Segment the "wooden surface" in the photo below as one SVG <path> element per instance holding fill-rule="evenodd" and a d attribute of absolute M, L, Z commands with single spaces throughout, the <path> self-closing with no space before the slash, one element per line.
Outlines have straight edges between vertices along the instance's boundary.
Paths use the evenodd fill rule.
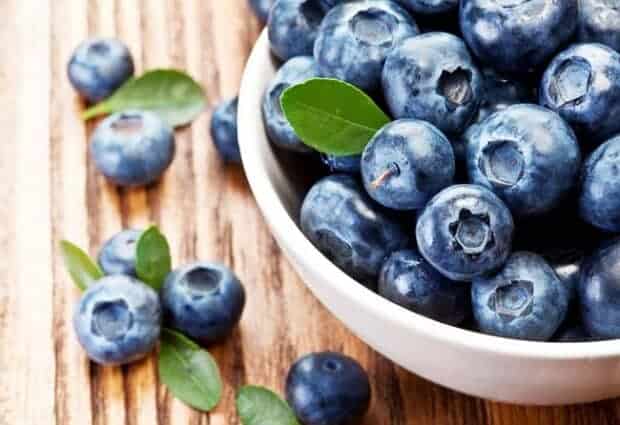
<path fill-rule="evenodd" d="M 374 390 L 373 408 L 364 424 L 467 425 L 593 424 L 604 425 L 620 423 L 620 401 L 566 408 L 529 408 L 500 405 L 460 395 L 426 382 L 394 366 L 352 336 L 314 300 L 279 252 L 256 207 L 241 170 L 222 166 L 208 136 L 209 111 L 190 127 L 177 133 L 177 157 L 162 183 L 147 190 L 116 190 L 97 174 L 87 154 L 87 139 L 93 124 L 85 125 L 76 116 L 81 106 L 66 80 L 65 65 L 74 46 L 88 35 L 116 36 L 126 41 L 133 52 L 138 70 L 170 66 L 187 69 L 208 91 L 210 106 L 237 91 L 244 62 L 260 28 L 241 0 L 0 0 L 0 244 L 3 259 L 0 263 L 0 425 L 157 425 L 238 424 L 233 405 L 234 389 L 244 383 L 262 384 L 281 391 L 285 372 L 295 357 L 313 350 L 341 350 L 357 358 L 369 370 Z M 100 368 L 89 363 L 76 342 L 69 319 L 78 296 L 59 259 L 58 240 L 68 238 L 95 253 L 102 241 L 125 226 L 141 226 L 157 221 L 170 240 L 175 264 L 197 259 L 221 260 L 234 268 L 249 290 L 248 304 L 239 331 L 225 344 L 213 349 L 227 386 L 222 404 L 211 414 L 199 414 L 170 397 L 158 383 L 153 358 L 125 368 Z"/>

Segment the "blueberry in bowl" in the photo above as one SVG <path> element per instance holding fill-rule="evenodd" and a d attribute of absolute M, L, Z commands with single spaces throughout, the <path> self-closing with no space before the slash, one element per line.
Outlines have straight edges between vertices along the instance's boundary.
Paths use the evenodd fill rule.
<path fill-rule="evenodd" d="M 586 43 L 599 43 L 604 44 L 619 52 L 620 50 L 620 3 L 614 0 L 579 0 L 579 13 L 577 35 L 579 42 Z"/>
<path fill-rule="evenodd" d="M 270 10 L 272 5 L 274 1 L 272 0 L 248 0 L 249 5 L 253 13 L 254 13 L 261 23 L 266 23 L 268 19 Z"/>
<path fill-rule="evenodd" d="M 314 45 L 318 30 L 325 13 L 320 0 L 276 0 L 271 9 L 267 25 L 271 50 L 280 60 L 285 61 L 297 56 L 312 55 Z"/>
<path fill-rule="evenodd" d="M 322 161 L 331 173 L 342 173 L 356 175 L 361 172 L 361 155 L 351 155 L 339 156 L 328 154 L 322 154 L 321 159 Z"/>
<path fill-rule="evenodd" d="M 346 81 L 368 92 L 375 92 L 380 86 L 381 72 L 386 56 L 401 40 L 418 34 L 419 30 L 415 21 L 402 7 L 390 0 L 365 0 L 354 2 L 346 2 L 333 8 L 326 16 L 320 26 L 314 49 L 314 53 L 321 75 Z"/>
<path fill-rule="evenodd" d="M 122 274 L 136 277 L 136 249 L 137 243 L 143 231 L 134 229 L 125 229 L 107 240 L 101 248 L 98 257 L 98 263 L 102 270 L 107 275 Z"/>

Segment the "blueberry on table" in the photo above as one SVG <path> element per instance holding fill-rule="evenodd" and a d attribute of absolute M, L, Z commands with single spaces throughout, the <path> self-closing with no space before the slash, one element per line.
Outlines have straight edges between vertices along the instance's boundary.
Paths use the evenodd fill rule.
<path fill-rule="evenodd" d="M 352 155 L 338 156 L 327 154 L 322 154 L 321 157 L 322 162 L 325 164 L 331 173 L 343 173 L 355 175 L 359 174 L 361 170 L 361 155 Z"/>
<path fill-rule="evenodd" d="M 211 344 L 220 341 L 231 333 L 240 320 L 245 304 L 245 291 L 240 281 L 228 268 L 223 265 L 203 262 L 198 262 L 181 267 L 171 272 L 166 279 L 161 294 L 162 303 L 167 324 L 203 344 Z"/>
<path fill-rule="evenodd" d="M 537 105 L 522 104 L 511 106 L 492 115 L 466 133 L 467 143 L 467 165 L 470 182 L 487 187 L 493 191 L 506 202 L 514 215 L 523 216 L 539 215 L 555 208 L 577 183 L 581 160 L 581 155 L 577 139 L 572 130 L 557 114 Z"/>
<path fill-rule="evenodd" d="M 305 425 L 353 425 L 359 422 L 368 409 L 371 397 L 371 389 L 369 379 L 367 374 L 357 361 L 342 354 L 329 352 L 307 354 L 293 364 L 287 375 L 285 392 L 288 403 L 301 423 Z"/>
<path fill-rule="evenodd" d="M 594 148 L 604 139 L 613 136 L 620 131 L 620 120 L 616 117 L 620 116 L 620 53 L 604 45 L 591 43 L 573 45 L 556 56 L 545 71 L 540 85 L 539 104 L 559 113 L 582 137 L 583 144 Z"/>
<path fill-rule="evenodd" d="M 270 10 L 274 0 L 248 0 L 251 9 L 261 23 L 266 23 L 268 19 Z"/>
<path fill-rule="evenodd" d="M 130 110 L 111 115 L 102 121 L 97 127 L 92 135 L 90 149 L 91 156 L 100 172 L 111 181 L 120 186 L 145 186 L 158 180 L 171 163 L 174 156 L 175 146 L 173 130 L 157 115 L 147 111 Z"/>
<path fill-rule="evenodd" d="M 577 26 L 578 10 L 578 0 L 462 0 L 460 4 L 460 24 L 462 33 L 469 47 L 483 63 L 503 73 L 524 74 L 533 72 L 545 64 L 556 51 L 571 38 Z"/>
<path fill-rule="evenodd" d="M 282 93 L 288 88 L 293 85 L 301 83 L 309 79 L 319 75 L 318 68 L 314 59 L 310 56 L 300 56 L 287 61 L 278 71 L 265 92 L 262 103 L 262 114 L 267 134 L 271 142 L 280 147 L 285 149 L 303 153 L 312 151 L 312 149 L 303 143 L 298 137 L 283 113 L 280 101 Z"/>
<path fill-rule="evenodd" d="M 365 0 L 356 2 L 344 3 L 331 9 L 321 24 L 314 49 L 314 53 L 321 75 L 346 81 L 368 92 L 372 92 L 380 88 L 381 73 L 386 56 L 392 48 L 405 38 L 417 35 L 419 31 L 415 21 L 405 10 L 393 1 L 385 0 Z"/>
<path fill-rule="evenodd" d="M 317 35 L 318 29 L 325 14 L 320 0 L 276 0 L 271 9 L 268 22 L 268 34 L 272 52 L 281 60 L 286 61 L 297 56 L 312 55 L 314 45 Z"/>
<path fill-rule="evenodd" d="M 386 207 L 398 210 L 410 210 L 422 208 L 432 196 L 452 183 L 455 172 L 455 160 L 452 146 L 446 137 L 434 126 L 424 121 L 409 119 L 401 119 L 388 124 L 378 131 L 365 148 L 362 156 L 361 167 L 363 182 L 367 192 L 374 200 Z"/>
<path fill-rule="evenodd" d="M 133 277 L 122 275 L 113 275 L 104 277 L 88 288 L 82 297 L 74 313 L 73 324 L 79 341 L 91 360 L 103 365 L 117 365 L 126 364 L 144 357 L 153 350 L 159 338 L 161 327 L 161 308 L 158 294 L 151 288 Z"/>
<path fill-rule="evenodd" d="M 136 249 L 137 243 L 143 231 L 141 230 L 127 229 L 118 233 L 104 243 L 98 255 L 98 263 L 104 273 L 108 275 L 122 274 L 136 277 Z"/>
<path fill-rule="evenodd" d="M 564 290 L 563 285 L 551 266 L 539 255 L 528 252 L 517 252 L 512 254 L 498 274 L 476 277 L 472 283 L 471 294 L 474 317 L 481 331 L 488 334 L 510 338 L 545 341 L 550 339 L 558 329 L 567 315 L 569 302 L 568 293 Z"/>
<path fill-rule="evenodd" d="M 224 161 L 239 164 L 241 160 L 237 135 L 237 117 L 238 97 L 225 101 L 219 104 L 214 111 L 211 120 L 210 131 L 211 137 L 220 156 Z"/>
<path fill-rule="evenodd" d="M 401 250 L 395 252 L 387 259 L 382 268 L 380 276 L 378 289 L 381 296 L 405 308 L 414 312 L 447 324 L 458 325 L 469 315 L 471 303 L 469 295 L 470 289 L 468 285 L 461 282 L 454 282 L 444 277 L 437 271 L 418 253 L 412 250 Z"/>
<path fill-rule="evenodd" d="M 418 219 L 416 227 L 416 236 L 419 250 L 423 257 L 442 274 L 451 280 L 470 281 L 474 278 L 493 271 L 501 267 L 510 255 L 514 229 L 513 219 L 506 205 L 491 191 L 481 186 L 473 185 L 455 185 L 443 190 L 429 202 Z"/>
<path fill-rule="evenodd" d="M 95 103 L 108 97 L 134 74 L 134 63 L 128 48 L 120 41 L 115 39 L 93 38 L 81 43 L 72 54 L 67 70 L 69 79 L 76 91 L 90 103 Z"/>
<path fill-rule="evenodd" d="M 584 163 L 581 179 L 581 187 L 579 199 L 580 216 L 587 222 L 601 229 L 611 232 L 620 232 L 620 135 L 604 143 L 595 150 Z"/>
<path fill-rule="evenodd" d="M 579 0 L 579 12 L 577 37 L 580 42 L 589 42 L 605 44 L 615 50 L 620 52 L 620 4 L 615 0 Z"/>
<path fill-rule="evenodd" d="M 399 0 L 400 3 L 415 13 L 427 15 L 445 13 L 457 9 L 459 4 L 459 0 Z"/>
<path fill-rule="evenodd" d="M 585 261 L 582 270 L 579 287 L 579 297 L 583 324 L 590 335 L 601 338 L 620 338 L 620 240 L 616 239 L 603 245 Z"/>
<path fill-rule="evenodd" d="M 352 176 L 336 174 L 324 178 L 314 184 L 303 201 L 300 217 L 300 226 L 307 238 L 326 256 L 345 272 L 368 287 L 374 288 L 383 262 L 390 253 L 406 246 L 408 239 L 398 222 L 387 214 L 368 197 L 363 188 Z"/>
<path fill-rule="evenodd" d="M 461 39 L 449 33 L 434 32 L 421 35 L 407 39 L 394 48 L 388 56 L 382 74 L 383 91 L 391 112 L 397 118 L 413 118 L 427 121 L 449 135 L 461 133 L 475 116 L 482 96 L 482 77 L 475 65 L 465 45 Z"/>

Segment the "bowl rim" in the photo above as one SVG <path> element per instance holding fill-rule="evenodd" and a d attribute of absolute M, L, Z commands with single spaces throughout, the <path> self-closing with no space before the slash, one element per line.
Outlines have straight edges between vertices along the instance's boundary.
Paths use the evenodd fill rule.
<path fill-rule="evenodd" d="M 258 119 L 262 128 L 262 114 L 253 107 L 257 90 L 255 81 L 265 54 L 270 54 L 267 32 L 263 30 L 252 51 L 243 74 L 239 96 L 238 123 L 238 136 L 243 165 L 250 187 L 262 214 L 278 242 L 283 245 L 282 250 L 303 253 L 295 256 L 296 260 L 305 263 L 306 267 L 314 269 L 318 276 L 331 284 L 338 295 L 384 319 L 388 325 L 411 328 L 427 337 L 449 344 L 472 350 L 483 351 L 493 354 L 515 356 L 524 359 L 553 360 L 574 360 L 616 357 L 620 355 L 620 341 L 616 340 L 581 342 L 547 342 L 520 340 L 489 335 L 441 323 L 410 311 L 384 298 L 360 284 L 341 270 L 326 257 L 308 240 L 288 213 L 280 197 L 276 192 L 258 152 L 258 146 L 251 122 Z M 333 285 L 334 281 L 342 284 Z M 262 98 L 262 87 L 259 94 Z M 266 134 L 264 140 L 268 143 Z"/>

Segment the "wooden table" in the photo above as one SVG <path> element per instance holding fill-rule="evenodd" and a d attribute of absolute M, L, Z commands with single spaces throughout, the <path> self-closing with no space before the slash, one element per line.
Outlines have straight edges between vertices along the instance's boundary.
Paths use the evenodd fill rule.
<path fill-rule="evenodd" d="M 220 163 L 208 135 L 209 113 L 204 113 L 192 127 L 179 131 L 177 157 L 162 183 L 147 190 L 119 190 L 107 184 L 96 171 L 87 154 L 87 138 L 93 127 L 77 118 L 81 106 L 67 80 L 64 68 L 74 46 L 89 35 L 117 36 L 129 43 L 139 71 L 156 67 L 184 67 L 207 88 L 210 106 L 236 93 L 246 57 L 260 29 L 241 0 L 0 0 L 0 183 L 0 242 L 3 255 L 0 270 L 0 425 L 139 425 L 238 424 L 233 405 L 235 388 L 246 383 L 261 384 L 281 391 L 287 367 L 299 355 L 315 350 L 340 350 L 359 359 L 369 371 L 374 389 L 373 407 L 364 424 L 451 425 L 620 424 L 620 403 L 612 401 L 570 408 L 523 408 L 492 403 L 460 395 L 427 382 L 396 367 L 356 339 L 313 298 L 284 259 L 262 220 L 241 170 Z M 169 238 L 176 265 L 196 258 L 223 261 L 234 268 L 248 288 L 248 304 L 239 330 L 228 342 L 212 350 L 222 370 L 226 386 L 224 400 L 212 414 L 197 413 L 172 398 L 158 382 L 153 358 L 125 368 L 101 368 L 89 363 L 77 343 L 69 320 L 78 295 L 59 261 L 58 241 L 65 237 L 95 252 L 105 239 L 122 228 L 157 222 Z"/>

